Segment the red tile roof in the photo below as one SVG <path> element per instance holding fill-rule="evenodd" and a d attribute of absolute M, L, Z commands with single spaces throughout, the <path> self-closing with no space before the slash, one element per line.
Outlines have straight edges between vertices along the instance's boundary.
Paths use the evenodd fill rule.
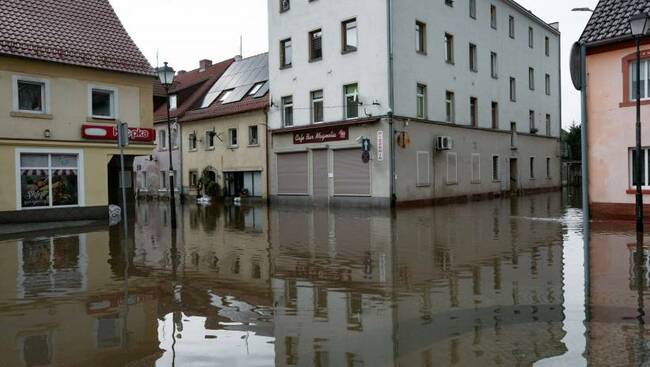
<path fill-rule="evenodd" d="M 174 118 L 183 116 L 187 111 L 196 105 L 199 100 L 215 82 L 228 68 L 235 60 L 231 58 L 213 65 L 204 71 L 200 71 L 200 69 L 196 69 L 176 76 L 173 84 L 170 90 L 170 94 L 175 94 L 192 87 L 198 87 L 198 89 L 189 96 L 183 100 L 178 101 L 179 104 L 176 110 L 170 111 L 170 116 Z M 154 122 L 166 121 L 167 115 L 166 108 L 166 103 L 163 103 L 154 113 Z M 165 91 L 157 79 L 154 83 L 154 95 L 166 96 Z"/>
<path fill-rule="evenodd" d="M 230 115 L 258 110 L 267 108 L 269 105 L 269 100 L 268 96 L 257 98 L 253 98 L 251 95 L 235 103 L 222 104 L 218 101 L 209 107 L 207 108 L 194 110 L 187 112 L 181 121 L 186 122 L 200 120 L 210 118 L 226 116 Z"/>
<path fill-rule="evenodd" d="M 152 75 L 153 69 L 129 35 L 118 18 L 108 0 L 0 0 L 0 54 L 108 70 L 145 75 Z"/>

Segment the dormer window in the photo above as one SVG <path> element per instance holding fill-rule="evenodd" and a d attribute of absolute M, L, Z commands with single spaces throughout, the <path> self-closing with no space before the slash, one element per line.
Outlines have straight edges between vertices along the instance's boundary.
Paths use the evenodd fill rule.
<path fill-rule="evenodd" d="M 223 91 L 219 99 L 219 101 L 223 104 L 229 98 L 233 91 L 233 89 L 228 90 L 224 91 Z"/>
<path fill-rule="evenodd" d="M 264 82 L 261 82 L 254 84 L 249 93 L 247 94 L 250 96 L 252 96 L 256 94 L 261 88 L 264 84 Z"/>

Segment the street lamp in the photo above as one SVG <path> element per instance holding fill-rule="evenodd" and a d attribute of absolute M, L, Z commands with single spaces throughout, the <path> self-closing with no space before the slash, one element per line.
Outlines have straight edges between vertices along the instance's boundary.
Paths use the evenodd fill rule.
<path fill-rule="evenodd" d="M 640 42 L 642 37 L 648 32 L 648 28 L 650 24 L 648 14 L 644 13 L 640 13 L 631 17 L 629 21 L 631 31 L 636 43 L 636 74 L 637 78 L 636 85 L 636 148 L 635 152 L 636 162 L 636 166 L 633 170 L 636 183 L 636 225 L 637 233 L 642 233 L 644 229 L 643 222 L 643 207 L 642 184 L 642 174 L 643 166 L 641 148 L 641 61 Z"/>
<path fill-rule="evenodd" d="M 169 90 L 174 80 L 175 74 L 174 70 L 169 66 L 167 62 L 164 62 L 164 66 L 156 69 L 159 80 L 166 92 L 167 100 L 166 106 L 167 110 L 167 129 L 168 141 L 169 163 L 169 179 L 171 216 L 171 228 L 176 229 L 176 211 L 175 198 L 174 173 L 172 151 L 172 137 L 170 111 L 170 99 Z"/>

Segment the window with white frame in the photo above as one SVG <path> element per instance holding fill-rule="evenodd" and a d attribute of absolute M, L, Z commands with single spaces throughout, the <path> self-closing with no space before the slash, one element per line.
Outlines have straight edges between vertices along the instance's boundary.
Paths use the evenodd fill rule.
<path fill-rule="evenodd" d="M 546 74 L 545 77 L 545 91 L 546 95 L 551 95 L 551 78 L 549 74 Z"/>
<path fill-rule="evenodd" d="M 311 114 L 312 122 L 315 123 L 324 122 L 324 108 L 323 89 L 320 90 L 313 91 L 310 93 L 311 105 Z"/>
<path fill-rule="evenodd" d="M 141 182 L 140 180 L 141 185 L 141 189 L 146 190 L 148 187 L 148 180 L 147 173 L 148 172 L 144 171 L 142 172 L 141 173 Z"/>
<path fill-rule="evenodd" d="M 446 91 L 446 100 L 445 104 L 446 116 L 446 122 L 452 123 L 455 122 L 455 96 L 454 92 L 448 91 Z"/>
<path fill-rule="evenodd" d="M 229 147 L 233 148 L 238 146 L 238 132 L 236 128 L 232 128 L 228 129 L 228 143 Z"/>
<path fill-rule="evenodd" d="M 477 7 L 476 0 L 469 0 L 469 14 L 470 18 L 475 19 L 476 19 Z"/>
<path fill-rule="evenodd" d="M 528 34 L 528 40 L 529 48 L 534 48 L 534 31 L 532 27 L 529 27 Z"/>
<path fill-rule="evenodd" d="M 19 205 L 20 209 L 29 208 L 37 208 L 56 207 L 77 206 L 81 204 L 80 191 L 81 186 L 80 163 L 80 153 L 56 153 L 20 152 L 18 158 L 18 175 L 20 181 L 18 189 Z"/>
<path fill-rule="evenodd" d="M 205 149 L 207 150 L 211 150 L 215 149 L 215 141 L 216 133 L 213 131 L 207 131 L 205 134 L 205 142 L 206 140 Z"/>
<path fill-rule="evenodd" d="M 493 182 L 497 182 L 500 181 L 500 163 L 499 156 L 497 155 L 493 155 L 492 160 L 492 178 Z"/>
<path fill-rule="evenodd" d="M 292 42 L 290 38 L 280 41 L 280 68 L 288 68 L 292 66 Z"/>
<path fill-rule="evenodd" d="M 640 86 L 641 92 L 640 96 L 642 100 L 643 99 L 649 98 L 650 94 L 648 90 L 648 86 L 650 83 L 648 83 L 648 75 L 650 75 L 648 71 L 650 67 L 650 60 L 641 60 L 641 77 Z M 639 84 L 639 79 L 637 75 L 637 62 L 633 62 L 629 64 L 630 70 L 629 74 L 631 79 L 629 84 L 630 86 L 630 91 L 629 95 L 631 100 L 637 100 L 637 84 Z"/>
<path fill-rule="evenodd" d="M 168 189 L 167 188 L 167 172 L 165 171 L 160 171 L 159 180 L 160 180 L 159 184 L 159 188 L 162 190 Z"/>
<path fill-rule="evenodd" d="M 426 44 L 426 24 L 417 20 L 415 23 L 415 38 L 416 52 L 423 54 L 427 53 Z"/>
<path fill-rule="evenodd" d="M 359 112 L 358 89 L 358 84 L 352 84 L 344 86 L 344 99 L 345 107 L 344 115 L 345 119 L 353 119 L 359 117 Z"/>
<path fill-rule="evenodd" d="M 249 137 L 248 145 L 252 146 L 259 145 L 258 128 L 258 126 L 254 125 L 248 127 L 248 139 Z"/>
<path fill-rule="evenodd" d="M 510 87 L 509 89 L 510 101 L 515 102 L 516 102 L 517 97 L 516 96 L 516 80 L 514 77 L 510 77 Z"/>
<path fill-rule="evenodd" d="M 292 96 L 286 96 L 281 99 L 282 117 L 283 127 L 289 127 L 293 126 L 293 100 Z"/>
<path fill-rule="evenodd" d="M 529 169 L 530 179 L 535 179 L 535 157 L 530 157 L 529 160 Z"/>
<path fill-rule="evenodd" d="M 454 64 L 454 38 L 453 34 L 445 33 L 444 38 L 444 53 L 445 61 L 450 64 Z"/>
<path fill-rule="evenodd" d="M 479 71 L 478 70 L 478 62 L 477 47 L 475 44 L 471 43 L 469 45 L 469 67 L 470 71 L 475 72 Z"/>
<path fill-rule="evenodd" d="M 648 179 L 649 178 L 648 171 L 648 157 L 650 150 L 650 148 L 642 148 L 641 153 L 641 183 L 644 188 L 650 188 L 650 183 Z M 637 164 L 636 149 L 630 147 L 629 152 L 629 170 L 628 168 L 630 186 L 637 186 Z"/>
<path fill-rule="evenodd" d="M 352 19 L 348 20 L 341 23 L 342 31 L 342 52 L 344 53 L 356 51 L 358 47 L 358 33 L 357 22 L 356 17 Z"/>
<path fill-rule="evenodd" d="M 529 112 L 529 126 L 530 132 L 531 134 L 535 134 L 537 131 L 535 117 L 535 111 L 531 110 Z"/>
<path fill-rule="evenodd" d="M 49 113 L 49 81 L 46 79 L 23 76 L 13 76 L 13 111 L 18 112 L 45 114 Z"/>
<path fill-rule="evenodd" d="M 416 93 L 416 116 L 423 119 L 427 117 L 427 90 L 426 85 L 422 84 L 417 84 Z"/>
<path fill-rule="evenodd" d="M 531 90 L 535 90 L 535 72 L 534 68 L 530 67 L 529 68 L 529 89 Z"/>
<path fill-rule="evenodd" d="M 115 88 L 107 87 L 89 86 L 89 114 L 92 118 L 107 119 L 115 119 L 117 114 L 117 91 Z"/>
<path fill-rule="evenodd" d="M 491 70 L 491 77 L 495 79 L 499 78 L 498 77 L 498 57 L 496 52 L 491 52 L 490 62 Z"/>
<path fill-rule="evenodd" d="M 491 5 L 490 8 L 490 22 L 491 28 L 496 29 L 497 29 L 497 9 L 495 5 Z"/>
<path fill-rule="evenodd" d="M 515 38 L 515 19 L 512 15 L 510 16 L 509 17 L 509 37 L 513 39 Z"/>
<path fill-rule="evenodd" d="M 166 149 L 168 141 L 167 140 L 167 134 L 166 130 L 157 130 L 157 144 L 159 149 L 162 150 Z"/>

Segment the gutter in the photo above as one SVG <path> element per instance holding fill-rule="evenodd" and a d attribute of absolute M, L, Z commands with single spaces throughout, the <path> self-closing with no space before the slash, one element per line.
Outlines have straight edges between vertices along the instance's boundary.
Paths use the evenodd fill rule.
<path fill-rule="evenodd" d="M 394 145 L 395 137 L 393 125 L 393 118 L 395 101 L 394 80 L 394 53 L 393 28 L 394 24 L 393 19 L 393 0 L 387 0 L 387 31 L 388 65 L 388 80 L 389 102 L 388 116 L 389 124 L 389 138 L 390 160 L 390 196 L 391 206 L 394 207 L 396 202 L 396 195 L 395 191 L 396 181 L 396 161 Z"/>

